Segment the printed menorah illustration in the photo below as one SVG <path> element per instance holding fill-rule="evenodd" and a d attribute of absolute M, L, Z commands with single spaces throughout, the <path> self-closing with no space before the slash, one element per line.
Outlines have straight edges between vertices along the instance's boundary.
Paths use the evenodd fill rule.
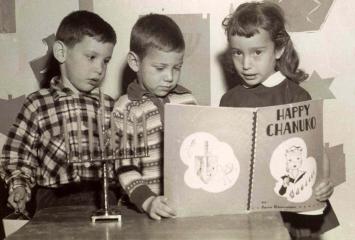
<path fill-rule="evenodd" d="M 88 116 L 87 136 L 88 154 L 83 154 L 83 136 L 84 132 L 82 128 L 82 121 L 80 113 L 75 113 L 77 122 L 76 137 L 77 147 L 74 151 L 70 145 L 69 141 L 68 120 L 64 118 L 62 123 L 67 164 L 83 164 L 88 167 L 92 164 L 101 164 L 102 170 L 103 194 L 104 208 L 97 211 L 91 218 L 93 223 L 97 220 L 114 220 L 121 221 L 121 216 L 119 210 L 113 208 L 109 209 L 108 198 L 109 179 L 108 172 L 108 164 L 125 159 L 140 158 L 149 156 L 147 138 L 146 116 L 143 112 L 139 122 L 135 116 L 128 120 L 126 111 L 124 114 L 123 119 L 122 129 L 117 129 L 113 113 L 105 112 L 104 104 L 104 98 L 101 90 L 100 92 L 100 106 L 96 116 L 96 125 L 97 129 L 99 146 L 95 146 L 94 137 L 94 118 Z M 105 119 L 109 113 L 110 119 L 110 129 L 105 129 Z M 128 126 L 129 120 L 132 128 L 129 132 Z M 138 128 L 142 130 L 142 134 L 138 135 Z"/>

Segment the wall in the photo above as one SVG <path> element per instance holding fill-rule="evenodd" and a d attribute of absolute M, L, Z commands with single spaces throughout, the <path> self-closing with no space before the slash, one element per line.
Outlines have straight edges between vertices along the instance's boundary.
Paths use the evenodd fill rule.
<path fill-rule="evenodd" d="M 190 45 L 187 52 L 196 54 L 194 56 L 187 54 L 182 77 L 183 84 L 193 89 L 202 104 L 218 106 L 220 97 L 233 84 L 233 80 L 226 80 L 220 61 L 226 47 L 226 39 L 221 24 L 224 17 L 244 0 L 207 1 L 201 0 L 89 0 L 85 1 L 71 0 L 64 1 L 50 0 L 14 0 L 14 5 L 5 0 L 0 0 L 0 104 L 0 109 L 9 113 L 6 117 L 0 118 L 1 124 L 7 126 L 17 109 L 9 106 L 23 101 L 23 96 L 38 89 L 38 82 L 30 64 L 38 62 L 48 51 L 45 39 L 53 34 L 63 16 L 74 10 L 81 9 L 93 10 L 113 25 L 117 33 L 119 41 L 110 64 L 104 87 L 104 91 L 114 97 L 118 97 L 122 91 L 122 79 L 126 70 L 125 58 L 128 50 L 130 30 L 139 15 L 153 12 L 171 15 L 182 27 Z M 355 232 L 353 223 L 355 211 L 350 205 L 355 194 L 352 193 L 355 186 L 355 168 L 353 160 L 355 156 L 355 109 L 355 82 L 353 78 L 355 67 L 355 27 L 353 23 L 355 16 L 355 2 L 350 0 L 297 0 L 274 0 L 284 7 L 289 21 L 288 29 L 301 58 L 300 66 L 312 76 L 304 85 L 314 98 L 326 98 L 324 119 L 325 123 L 324 141 L 329 143 L 331 147 L 341 145 L 347 160 L 347 183 L 337 187 L 331 199 L 342 226 L 324 235 L 323 239 L 349 239 Z M 5 139 L 6 126 L 0 133 L 0 145 Z M 12 101 L 8 101 L 8 95 L 12 95 Z M 185 17 L 175 14 L 186 14 Z"/>

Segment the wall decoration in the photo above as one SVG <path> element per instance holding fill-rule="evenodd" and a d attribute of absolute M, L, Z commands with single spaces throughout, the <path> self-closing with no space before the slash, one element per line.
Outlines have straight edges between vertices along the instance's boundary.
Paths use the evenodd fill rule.
<path fill-rule="evenodd" d="M 93 0 L 79 0 L 79 9 L 82 10 L 93 11 L 94 9 L 94 7 Z"/>
<path fill-rule="evenodd" d="M 16 31 L 16 24 L 15 5 L 15 0 L 0 0 L 0 33 L 15 33 Z"/>
<path fill-rule="evenodd" d="M 51 71 L 52 67 L 56 65 L 56 63 L 53 63 L 54 59 L 52 52 L 52 48 L 55 40 L 55 36 L 56 35 L 52 34 L 42 40 L 44 44 L 47 47 L 47 51 L 45 55 L 37 58 L 29 62 L 29 63 L 34 74 L 37 80 L 40 85 L 46 85 L 45 81 L 49 81 L 50 76 L 47 74 L 51 74 L 50 70 Z"/>
<path fill-rule="evenodd" d="M 9 94 L 8 99 L 1 99 L 0 97 L 0 112 L 4 114 L 0 114 L 0 133 L 6 136 L 11 126 L 14 122 L 18 113 L 20 110 L 24 101 L 25 101 L 25 95 L 15 98 L 11 97 L 13 96 Z"/>
<path fill-rule="evenodd" d="M 181 74 L 180 83 L 185 87 L 192 91 L 195 97 L 201 105 L 210 105 L 211 101 L 211 96 L 210 81 L 211 81 L 210 66 L 210 15 L 204 16 L 201 14 L 168 14 L 180 27 L 184 37 L 185 43 L 185 51 L 184 62 Z"/>
<path fill-rule="evenodd" d="M 309 79 L 301 83 L 301 86 L 307 90 L 311 95 L 312 99 L 334 99 L 335 97 L 331 91 L 330 88 L 331 83 L 333 82 L 334 78 L 321 78 L 317 72 L 318 71 L 312 71 L 314 72 L 310 75 Z"/>
<path fill-rule="evenodd" d="M 282 7 L 285 12 L 288 24 L 288 31 L 292 32 L 296 32 L 315 31 L 319 30 L 325 22 L 329 11 L 334 0 L 296 0 L 298 1 L 290 0 L 271 0 L 277 3 Z"/>

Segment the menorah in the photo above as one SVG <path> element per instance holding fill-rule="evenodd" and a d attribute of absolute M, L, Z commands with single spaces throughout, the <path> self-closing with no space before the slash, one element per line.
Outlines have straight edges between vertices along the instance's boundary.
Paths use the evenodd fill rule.
<path fill-rule="evenodd" d="M 77 134 L 78 148 L 77 152 L 71 150 L 69 144 L 69 134 L 67 126 L 67 121 L 64 117 L 63 121 L 64 139 L 67 158 L 67 164 L 84 164 L 89 165 L 95 162 L 102 163 L 102 180 L 104 208 L 97 211 L 91 216 L 92 223 L 98 220 L 116 220 L 121 222 L 121 215 L 118 209 L 109 208 L 108 197 L 109 180 L 108 171 L 108 163 L 125 159 L 148 157 L 149 155 L 148 151 L 146 119 L 145 113 L 142 114 L 141 121 L 138 123 L 137 119 L 134 115 L 132 119 L 133 125 L 133 130 L 132 137 L 128 139 L 128 123 L 127 112 L 124 113 L 123 120 L 122 129 L 117 129 L 114 120 L 114 115 L 111 114 L 110 122 L 111 130 L 105 128 L 105 118 L 104 101 L 102 92 L 100 90 L 100 107 L 97 114 L 97 123 L 99 143 L 99 153 L 94 155 L 93 126 L 93 118 L 88 118 L 88 138 L 89 158 L 84 159 L 82 155 L 82 123 L 80 113 L 76 114 L 77 124 Z M 142 140 L 143 138 L 143 147 L 138 147 L 138 125 L 143 129 Z M 118 136 L 120 136 L 120 144 L 117 144 Z M 128 146 L 127 144 L 130 139 L 132 143 Z"/>

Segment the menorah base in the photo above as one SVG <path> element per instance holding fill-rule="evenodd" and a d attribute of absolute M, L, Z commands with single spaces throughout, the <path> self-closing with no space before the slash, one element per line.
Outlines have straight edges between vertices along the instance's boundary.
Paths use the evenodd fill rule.
<path fill-rule="evenodd" d="M 117 220 L 120 224 L 121 222 L 121 216 L 120 211 L 113 209 L 108 210 L 102 209 L 101 209 L 97 211 L 91 217 L 92 222 L 94 223 L 99 220 L 107 220 L 105 221 L 112 220 Z"/>

